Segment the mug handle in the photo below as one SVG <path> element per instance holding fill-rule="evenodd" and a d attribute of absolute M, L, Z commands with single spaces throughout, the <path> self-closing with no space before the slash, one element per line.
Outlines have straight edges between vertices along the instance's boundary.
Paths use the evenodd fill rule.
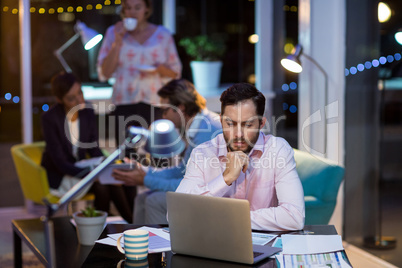
<path fill-rule="evenodd" d="M 117 268 L 121 268 L 123 263 L 125 260 L 126 259 L 124 259 L 120 260 L 117 264 Z M 123 266 L 124 268 L 124 265 Z"/>
<path fill-rule="evenodd" d="M 125 250 L 121 247 L 121 242 L 120 242 L 122 237 L 123 237 L 124 234 L 120 235 L 120 236 L 117 240 L 117 247 L 120 252 L 124 254 L 125 254 Z"/>

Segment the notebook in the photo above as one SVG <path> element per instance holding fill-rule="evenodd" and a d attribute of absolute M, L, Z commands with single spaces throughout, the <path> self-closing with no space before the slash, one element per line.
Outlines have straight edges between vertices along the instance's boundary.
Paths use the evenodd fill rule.
<path fill-rule="evenodd" d="M 171 249 L 175 253 L 240 263 L 251 264 L 258 262 L 282 250 L 274 247 L 253 245 L 252 242 L 250 212 L 249 202 L 245 200 L 204 196 L 172 192 L 167 192 L 167 200 L 168 216 L 171 245 Z"/>

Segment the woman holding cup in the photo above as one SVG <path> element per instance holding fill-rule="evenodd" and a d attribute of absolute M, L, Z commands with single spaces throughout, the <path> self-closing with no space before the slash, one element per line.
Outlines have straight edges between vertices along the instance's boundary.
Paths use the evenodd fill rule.
<path fill-rule="evenodd" d="M 146 111 L 150 111 L 150 105 L 156 104 L 160 101 L 157 92 L 162 86 L 174 78 L 180 78 L 182 67 L 172 35 L 165 27 L 148 22 L 148 19 L 152 13 L 152 5 L 151 0 L 123 0 L 121 14 L 122 20 L 108 28 L 98 56 L 98 72 L 100 80 L 105 81 L 112 77 L 116 78 L 113 87 L 112 101 L 116 105 L 115 116 L 124 116 L 124 118 L 138 114 L 138 109 L 145 114 L 140 114 L 145 120 L 138 120 L 134 119 L 138 125 L 146 128 L 149 126 L 151 118 L 147 115 Z M 124 130 L 126 126 L 120 126 L 115 134 L 120 135 L 125 133 Z M 141 109 L 132 105 L 142 103 Z M 120 138 L 115 140 L 120 144 L 124 141 Z"/>

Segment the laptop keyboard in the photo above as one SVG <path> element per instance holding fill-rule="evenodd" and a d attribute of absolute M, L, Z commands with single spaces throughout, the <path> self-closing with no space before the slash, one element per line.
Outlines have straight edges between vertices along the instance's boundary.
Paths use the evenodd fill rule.
<path fill-rule="evenodd" d="M 253 252 L 253 257 L 255 258 L 263 254 L 264 253 L 258 252 Z"/>

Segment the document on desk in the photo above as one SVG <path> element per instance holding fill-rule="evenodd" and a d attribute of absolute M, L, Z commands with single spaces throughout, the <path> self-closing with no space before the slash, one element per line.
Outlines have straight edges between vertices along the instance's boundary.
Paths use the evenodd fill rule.
<path fill-rule="evenodd" d="M 142 227 L 136 229 L 148 230 L 149 232 L 149 239 L 148 252 L 151 253 L 155 253 L 159 252 L 170 251 L 171 249 L 170 240 L 170 236 L 166 229 L 162 228 L 155 228 L 143 226 L 144 227 Z M 123 233 L 117 233 L 113 234 L 108 234 L 107 238 L 102 239 L 95 241 L 98 243 L 106 244 L 107 245 L 116 246 L 117 240 L 122 234 Z M 123 240 L 124 239 L 121 239 L 122 247 L 124 247 Z"/>
<path fill-rule="evenodd" d="M 282 235 L 283 254 L 312 254 L 325 253 L 339 251 L 343 250 L 342 239 L 340 235 Z"/>
<path fill-rule="evenodd" d="M 336 252 L 327 253 L 313 254 L 293 254 L 289 255 L 283 254 L 283 261 L 280 267 L 291 268 L 296 267 L 315 268 L 324 267 L 329 268 L 327 267 L 336 268 L 351 268 L 343 259 L 342 255 L 340 251 Z"/>
<path fill-rule="evenodd" d="M 265 245 L 278 236 L 276 235 L 268 234 L 264 233 L 252 232 L 252 244 L 257 245 L 261 245 L 261 246 Z"/>

